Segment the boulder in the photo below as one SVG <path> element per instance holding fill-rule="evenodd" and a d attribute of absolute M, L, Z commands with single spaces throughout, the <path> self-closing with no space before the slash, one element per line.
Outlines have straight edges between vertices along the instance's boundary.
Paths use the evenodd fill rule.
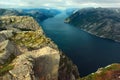
<path fill-rule="evenodd" d="M 0 31 L 0 42 L 1 42 L 8 39 L 9 37 L 10 39 L 13 35 L 13 31 L 11 30 L 2 30 L 4 31 Z"/>
<path fill-rule="evenodd" d="M 0 43 L 0 64 L 4 64 L 8 59 L 8 57 L 9 59 L 11 55 L 17 56 L 20 55 L 20 52 L 16 45 L 14 45 L 11 41 L 7 40 L 6 40 Z"/>
<path fill-rule="evenodd" d="M 59 64 L 60 58 L 59 51 L 56 50 L 46 46 L 46 47 L 36 50 L 32 51 L 28 51 L 28 52 L 19 56 L 14 60 L 12 64 L 14 65 L 14 68 L 7 73 L 9 74 L 6 74 L 3 78 L 3 80 L 57 80 L 58 78 L 58 74 Z M 5 77 L 8 76 L 10 77 Z"/>

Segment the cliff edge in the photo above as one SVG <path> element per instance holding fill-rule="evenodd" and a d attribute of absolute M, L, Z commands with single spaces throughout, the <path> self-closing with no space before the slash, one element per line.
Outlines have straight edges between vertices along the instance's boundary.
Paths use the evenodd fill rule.
<path fill-rule="evenodd" d="M 39 25 L 32 17 L 22 16 L 4 16 L 0 17 L 0 80 L 75 80 L 79 78 L 79 75 L 77 67 L 73 64 L 71 60 L 60 51 L 59 50 L 57 46 L 50 40 L 52 39 L 47 38 L 44 34 L 42 29 Z"/>

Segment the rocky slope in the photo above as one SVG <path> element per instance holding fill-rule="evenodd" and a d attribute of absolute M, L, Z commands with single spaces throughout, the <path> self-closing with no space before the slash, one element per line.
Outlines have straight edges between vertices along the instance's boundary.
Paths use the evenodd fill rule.
<path fill-rule="evenodd" d="M 82 9 L 78 11 L 66 19 L 65 22 L 71 24 L 80 28 L 83 30 L 84 30 L 90 33 L 100 37 L 105 38 L 111 39 L 117 41 L 119 41 L 120 43 L 120 26 L 119 28 L 120 24 L 120 9 L 114 8 L 109 9 L 111 8 L 88 8 L 86 9 Z"/>
<path fill-rule="evenodd" d="M 51 40 L 45 36 L 41 28 L 38 24 L 32 17 L 22 16 L 3 16 L 5 17 L 0 17 L 0 80 L 77 80 L 79 77 L 78 69 L 77 68 L 67 56 L 65 56 Z"/>
<path fill-rule="evenodd" d="M 107 66 L 103 68 L 98 69 L 98 71 L 96 71 L 96 72 L 89 75 L 78 80 L 120 80 L 120 64 L 114 63 L 116 64 L 112 64 Z"/>

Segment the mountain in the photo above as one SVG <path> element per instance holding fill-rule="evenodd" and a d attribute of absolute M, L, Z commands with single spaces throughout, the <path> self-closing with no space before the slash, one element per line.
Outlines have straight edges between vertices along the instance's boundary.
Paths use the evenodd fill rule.
<path fill-rule="evenodd" d="M 5 15 L 9 16 L 16 15 L 22 15 L 23 13 L 19 11 L 12 9 L 4 9 L 0 8 L 0 16 L 5 16 Z"/>
<path fill-rule="evenodd" d="M 67 23 L 79 28 L 93 35 L 95 35 L 99 37 L 110 39 L 112 39 L 112 40 L 120 42 L 120 9 L 118 8 L 83 8 L 85 9 L 81 9 L 76 12 L 67 18 L 66 17 L 65 23 Z M 114 63 L 105 67 L 100 68 L 95 72 L 81 78 L 78 80 L 120 80 L 120 64 L 118 63 Z"/>
<path fill-rule="evenodd" d="M 24 16 L 1 16 L 0 19 L 0 80 L 77 80 L 79 77 L 79 75 L 77 67 L 72 62 L 63 52 L 59 50 L 56 44 L 50 39 L 46 37 L 41 27 L 32 17 Z"/>
<path fill-rule="evenodd" d="M 58 14 L 62 12 L 56 9 L 23 9 L 23 12 L 27 14 L 24 15 L 28 15 L 31 16 L 39 22 L 44 21 L 44 20 L 49 18 L 52 17 L 56 16 Z"/>
<path fill-rule="evenodd" d="M 78 8 L 67 8 L 65 11 L 68 16 L 69 14 L 69 16 L 73 14 L 80 9 Z"/>
<path fill-rule="evenodd" d="M 85 31 L 87 31 L 87 32 L 100 37 L 105 38 L 111 39 L 116 41 L 120 42 L 120 26 L 119 28 L 120 24 L 120 9 L 118 8 L 84 8 L 86 9 L 82 9 L 76 12 L 66 19 L 65 22 L 80 28 L 81 29 Z"/>
<path fill-rule="evenodd" d="M 49 17 L 54 17 L 56 15 L 60 13 L 60 11 L 55 9 L 0 9 L 0 16 L 6 16 L 4 15 L 11 16 L 16 16 L 14 15 L 19 16 L 30 16 L 37 20 L 39 22 L 41 22 L 45 20 L 46 19 L 51 18 Z"/>

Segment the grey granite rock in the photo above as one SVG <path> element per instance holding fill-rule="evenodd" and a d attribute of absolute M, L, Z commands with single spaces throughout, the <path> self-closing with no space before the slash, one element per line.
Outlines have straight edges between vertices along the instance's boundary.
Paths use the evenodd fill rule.
<path fill-rule="evenodd" d="M 1 28 L 0 35 L 0 64 L 0 80 L 75 80 L 79 78 L 79 75 L 77 67 L 73 64 L 71 60 L 61 52 L 59 50 L 56 44 L 44 35 L 43 31 L 40 26 L 36 23 L 33 18 L 29 17 L 25 17 L 19 16 L 21 17 L 13 16 L 10 17 L 6 16 L 0 18 L 1 22 L 0 26 L 1 24 L 0 30 Z M 12 57 L 14 54 L 14 57 L 11 58 L 8 64 L 7 61 L 8 61 L 12 54 Z M 7 66 L 6 64 L 7 63 Z"/>

